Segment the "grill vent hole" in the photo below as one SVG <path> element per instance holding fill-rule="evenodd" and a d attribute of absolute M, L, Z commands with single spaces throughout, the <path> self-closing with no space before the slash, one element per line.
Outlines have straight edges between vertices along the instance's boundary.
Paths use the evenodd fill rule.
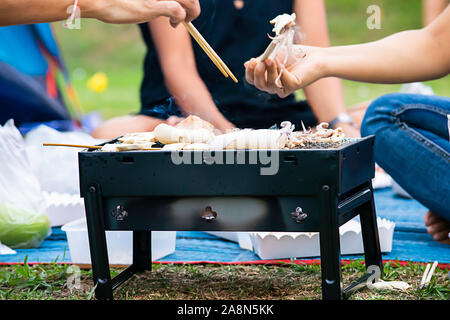
<path fill-rule="evenodd" d="M 125 156 L 122 158 L 122 162 L 125 163 L 134 163 L 134 158 L 130 156 Z"/>
<path fill-rule="evenodd" d="M 284 162 L 297 164 L 298 163 L 296 155 L 288 155 L 284 157 Z"/>

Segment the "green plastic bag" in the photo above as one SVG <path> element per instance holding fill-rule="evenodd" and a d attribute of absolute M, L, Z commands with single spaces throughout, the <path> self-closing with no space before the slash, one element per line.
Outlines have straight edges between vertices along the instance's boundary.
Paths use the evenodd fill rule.
<path fill-rule="evenodd" d="M 39 247 L 42 242 L 51 232 L 50 222 L 47 216 L 43 213 L 36 212 L 9 204 L 5 202 L 0 202 L 0 242 L 13 249 L 30 248 L 34 248 Z"/>

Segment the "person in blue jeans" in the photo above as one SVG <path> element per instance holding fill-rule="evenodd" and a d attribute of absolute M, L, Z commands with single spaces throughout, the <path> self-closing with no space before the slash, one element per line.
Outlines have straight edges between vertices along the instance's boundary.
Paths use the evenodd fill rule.
<path fill-rule="evenodd" d="M 404 94 L 390 94 L 375 100 L 369 107 L 363 121 L 361 129 L 362 135 L 375 134 L 375 160 L 409 193 L 430 210 L 424 218 L 429 232 L 435 240 L 450 245 L 450 98 L 444 97 Z M 450 4 L 439 17 L 423 29 L 406 31 L 398 33 L 377 41 L 364 44 L 325 48 L 296 45 L 293 54 L 302 58 L 287 66 L 281 76 L 281 87 L 274 83 L 279 74 L 281 57 L 263 61 L 253 58 L 245 63 L 247 81 L 263 91 L 276 92 L 279 96 L 283 96 L 325 77 L 338 77 L 356 81 L 380 83 L 401 83 L 422 81 L 440 78 L 448 75 L 450 71 Z"/>
<path fill-rule="evenodd" d="M 372 102 L 367 111 L 361 127 L 362 136 L 375 135 L 375 161 L 400 185 L 413 197 L 430 209 L 425 218 L 425 223 L 428 227 L 428 231 L 437 242 L 449 243 L 450 217 L 450 98 L 445 97 L 408 94 L 389 94 L 379 98 Z"/>

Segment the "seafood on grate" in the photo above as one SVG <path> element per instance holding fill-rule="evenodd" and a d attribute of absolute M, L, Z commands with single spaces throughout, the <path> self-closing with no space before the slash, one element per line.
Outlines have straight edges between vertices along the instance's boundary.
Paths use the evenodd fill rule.
<path fill-rule="evenodd" d="M 288 121 L 282 121 L 280 128 L 262 129 L 236 129 L 232 132 L 216 135 L 214 128 L 210 123 L 192 115 L 175 126 L 171 126 L 164 123 L 157 126 L 153 132 L 129 133 L 117 139 L 119 143 L 107 144 L 100 150 L 109 152 L 120 151 L 145 150 L 155 150 L 154 145 L 165 145 L 159 150 L 168 151 L 195 150 L 199 151 L 216 150 L 239 150 L 248 149 L 271 150 L 309 148 L 333 148 L 345 141 L 345 134 L 341 128 L 330 129 L 328 123 L 322 122 L 313 129 L 306 129 L 303 123 L 301 123 L 302 130 L 295 131 L 295 125 Z"/>
<path fill-rule="evenodd" d="M 121 137 L 117 139 L 120 142 L 124 144 L 148 144 L 152 142 L 156 142 L 156 138 L 153 132 L 139 132 L 137 133 L 128 133 Z"/>
<path fill-rule="evenodd" d="M 260 62 L 269 58 L 272 60 L 276 58 L 278 53 L 283 53 L 281 64 L 282 68 L 275 82 L 278 87 L 282 88 L 280 81 L 282 75 L 287 66 L 295 62 L 298 58 L 299 53 L 294 53 L 294 42 L 295 36 L 300 34 L 297 26 L 296 25 L 296 14 L 292 13 L 291 15 L 285 14 L 280 15 L 269 22 L 275 26 L 272 31 L 276 34 L 273 37 L 269 36 L 272 41 L 271 42 L 265 51 L 259 58 Z M 304 57 L 304 54 L 300 53 L 300 57 Z"/>
<path fill-rule="evenodd" d="M 247 129 L 242 130 L 216 136 L 210 143 L 212 150 L 220 150 L 227 149 L 225 150 L 248 149 L 280 149 L 284 147 L 287 141 L 287 134 L 281 130 L 259 129 L 257 130 Z"/>
<path fill-rule="evenodd" d="M 200 117 L 194 115 L 190 115 L 184 119 L 176 125 L 175 126 L 176 128 L 189 129 L 195 129 L 193 130 L 200 129 L 205 129 L 210 131 L 213 132 L 215 131 L 215 127 L 209 122 L 200 118 Z"/>
<path fill-rule="evenodd" d="M 214 133 L 207 129 L 202 128 L 196 129 L 188 129 L 175 127 L 162 123 L 157 126 L 154 130 L 154 133 L 157 140 L 158 141 L 164 144 L 181 143 L 207 143 L 211 141 L 214 137 Z"/>
<path fill-rule="evenodd" d="M 118 144 L 105 144 L 100 150 L 104 152 L 113 152 L 128 151 L 145 150 L 149 150 L 153 148 L 154 143 L 122 143 Z"/>
<path fill-rule="evenodd" d="M 309 145 L 329 143 L 339 143 L 344 141 L 345 135 L 342 128 L 330 129 L 328 127 L 328 123 L 323 122 L 316 126 L 315 130 L 309 129 L 307 130 L 302 123 L 302 131 L 294 131 L 288 135 L 288 140 L 286 144 L 286 148 L 289 149 L 306 147 Z"/>

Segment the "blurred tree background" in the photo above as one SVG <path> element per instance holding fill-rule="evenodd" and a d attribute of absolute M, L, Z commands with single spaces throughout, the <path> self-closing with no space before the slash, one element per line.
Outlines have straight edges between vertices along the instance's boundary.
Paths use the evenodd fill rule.
<path fill-rule="evenodd" d="M 134 25 L 109 25 L 86 19 L 81 22 L 81 30 L 68 30 L 63 28 L 60 23 L 54 23 L 54 30 L 71 75 L 72 80 L 79 96 L 84 112 L 99 110 L 105 119 L 138 111 L 140 107 L 139 98 L 139 88 L 142 77 L 142 67 L 145 50 L 138 27 Z M 376 40 L 396 32 L 404 30 L 422 28 L 422 0 L 404 0 L 400 1 L 384 0 L 326 0 L 329 30 L 332 44 L 337 45 L 352 44 Z M 348 106 L 372 99 L 386 93 L 398 91 L 401 85 L 379 85 L 344 81 L 345 99 Z M 366 12 L 368 5 L 378 5 L 381 9 L 381 29 L 369 30 L 365 24 L 369 16 Z M 108 86 L 106 90 L 100 93 L 89 90 L 87 84 L 90 77 L 97 72 L 104 72 L 108 80 Z M 450 76 L 443 79 L 427 82 L 438 95 L 450 96 Z"/>

